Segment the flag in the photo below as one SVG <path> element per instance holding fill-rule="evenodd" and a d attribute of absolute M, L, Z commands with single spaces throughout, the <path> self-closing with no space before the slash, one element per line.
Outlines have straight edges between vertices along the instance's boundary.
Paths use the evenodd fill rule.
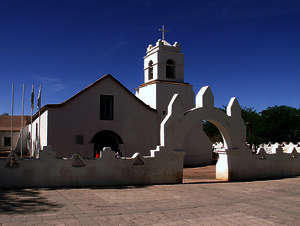
<path fill-rule="evenodd" d="M 31 108 L 33 111 L 34 107 L 34 87 L 32 84 L 32 88 L 31 99 Z"/>
<path fill-rule="evenodd" d="M 38 94 L 37 105 L 38 109 L 42 108 L 41 107 L 41 84 L 39 90 Z"/>

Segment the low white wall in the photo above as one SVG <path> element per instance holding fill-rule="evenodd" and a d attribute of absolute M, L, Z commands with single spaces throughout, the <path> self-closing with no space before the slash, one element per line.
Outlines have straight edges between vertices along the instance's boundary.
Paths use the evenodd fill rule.
<path fill-rule="evenodd" d="M 216 170 L 216 178 L 226 180 L 246 180 L 265 179 L 282 178 L 287 177 L 300 176 L 300 154 L 296 150 L 291 153 L 283 153 L 281 148 L 278 149 L 277 153 L 271 154 L 266 154 L 263 149 L 259 150 L 258 153 L 253 152 L 249 148 L 245 147 L 245 149 L 234 149 L 223 151 L 219 151 L 219 159 L 217 163 Z"/>
<path fill-rule="evenodd" d="M 133 158 L 115 158 L 113 151 L 103 152 L 102 159 L 83 160 L 86 165 L 83 167 L 76 167 L 72 166 L 73 160 L 55 159 L 55 152 L 49 151 L 41 151 L 39 160 L 19 160 L 19 168 L 5 168 L 6 160 L 0 160 L 0 187 L 4 188 L 31 187 L 76 187 L 99 186 L 126 185 L 168 184 L 173 183 L 182 183 L 184 153 L 169 151 L 161 151 L 153 153 L 152 156 L 141 156 L 137 155 Z"/>

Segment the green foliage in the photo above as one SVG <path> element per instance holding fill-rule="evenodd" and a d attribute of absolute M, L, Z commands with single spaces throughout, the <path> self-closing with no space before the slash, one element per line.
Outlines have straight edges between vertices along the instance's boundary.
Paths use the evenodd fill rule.
<path fill-rule="evenodd" d="M 242 117 L 245 123 L 247 132 L 247 141 L 248 143 L 257 145 L 262 143 L 271 142 L 300 142 L 300 110 L 292 107 L 284 106 L 272 106 L 274 107 L 269 107 L 258 114 L 255 109 L 251 107 L 242 107 L 241 111 Z M 204 121 L 203 128 L 206 133 L 212 142 L 222 141 L 222 137 L 218 129 L 212 124 L 210 122 Z"/>
<path fill-rule="evenodd" d="M 265 110 L 261 112 L 261 118 L 263 122 L 263 126 L 260 130 L 258 135 L 264 138 L 265 141 L 280 142 L 287 141 L 296 142 L 300 141 L 300 110 L 292 107 L 284 106 L 275 106 L 273 107 L 269 107 Z"/>
<path fill-rule="evenodd" d="M 241 112 L 242 117 L 245 123 L 246 128 L 247 140 L 248 143 L 258 145 L 258 144 L 263 143 L 263 139 L 259 136 L 258 135 L 260 131 L 259 127 L 260 128 L 262 127 L 263 123 L 261 119 L 261 117 L 259 113 L 257 113 L 255 109 L 251 107 L 242 107 Z"/>

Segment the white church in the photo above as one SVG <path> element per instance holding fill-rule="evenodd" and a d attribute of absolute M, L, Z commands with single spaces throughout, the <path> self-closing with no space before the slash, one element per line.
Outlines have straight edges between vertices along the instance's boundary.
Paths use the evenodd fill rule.
<path fill-rule="evenodd" d="M 37 147 L 39 137 L 42 150 L 54 150 L 58 158 L 69 157 L 74 153 L 79 153 L 86 158 L 95 158 L 104 147 L 110 147 L 113 151 L 118 152 L 125 156 L 131 156 L 137 152 L 146 155 L 160 143 L 160 124 L 166 115 L 169 102 L 175 93 L 179 94 L 186 111 L 195 107 L 195 96 L 192 86 L 184 81 L 184 57 L 180 45 L 176 42 L 172 45 L 163 39 L 159 39 L 155 45 L 148 45 L 144 59 L 144 83 L 137 88 L 135 95 L 131 92 L 110 74 L 105 75 L 78 93 L 59 104 L 47 104 L 41 108 L 40 117 L 38 113 L 33 116 L 32 132 L 33 144 Z M 178 132 L 178 136 L 183 136 L 185 157 L 184 166 L 192 166 L 209 164 L 212 160 L 212 144 L 202 129 L 202 122 L 200 119 L 189 132 L 183 135 Z M 28 125 L 29 132 L 32 126 Z"/>

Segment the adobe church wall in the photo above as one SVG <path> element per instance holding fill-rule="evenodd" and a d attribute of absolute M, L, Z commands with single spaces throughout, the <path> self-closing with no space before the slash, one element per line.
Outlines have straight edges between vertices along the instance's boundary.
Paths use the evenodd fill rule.
<path fill-rule="evenodd" d="M 85 160 L 81 158 L 77 158 L 66 160 L 56 159 L 55 152 L 48 150 L 41 152 L 39 160 L 19 160 L 17 168 L 5 168 L 7 160 L 0 160 L 1 175 L 0 173 L 1 188 L 15 188 L 38 187 L 76 187 L 99 186 L 134 185 L 166 184 L 181 183 L 183 172 L 182 166 L 183 162 L 183 153 L 174 152 L 166 150 L 162 152 L 156 152 L 151 156 L 142 156 L 137 154 L 131 158 L 115 158 L 113 151 L 104 151 L 101 159 Z"/>
<path fill-rule="evenodd" d="M 84 145 L 89 144 L 96 133 L 105 130 L 110 130 L 116 133 L 120 136 L 124 144 L 120 146 L 123 155 L 129 156 L 136 152 L 147 155 L 149 150 L 159 143 L 159 119 L 156 111 L 151 110 L 146 107 L 122 88 L 113 79 L 105 79 L 74 98 L 70 102 L 59 108 L 56 108 L 49 116 L 49 143 L 57 153 L 58 157 L 69 156 L 81 145 L 75 143 L 75 135 L 83 135 Z M 100 95 L 112 95 L 114 98 L 113 120 L 100 120 Z"/>

